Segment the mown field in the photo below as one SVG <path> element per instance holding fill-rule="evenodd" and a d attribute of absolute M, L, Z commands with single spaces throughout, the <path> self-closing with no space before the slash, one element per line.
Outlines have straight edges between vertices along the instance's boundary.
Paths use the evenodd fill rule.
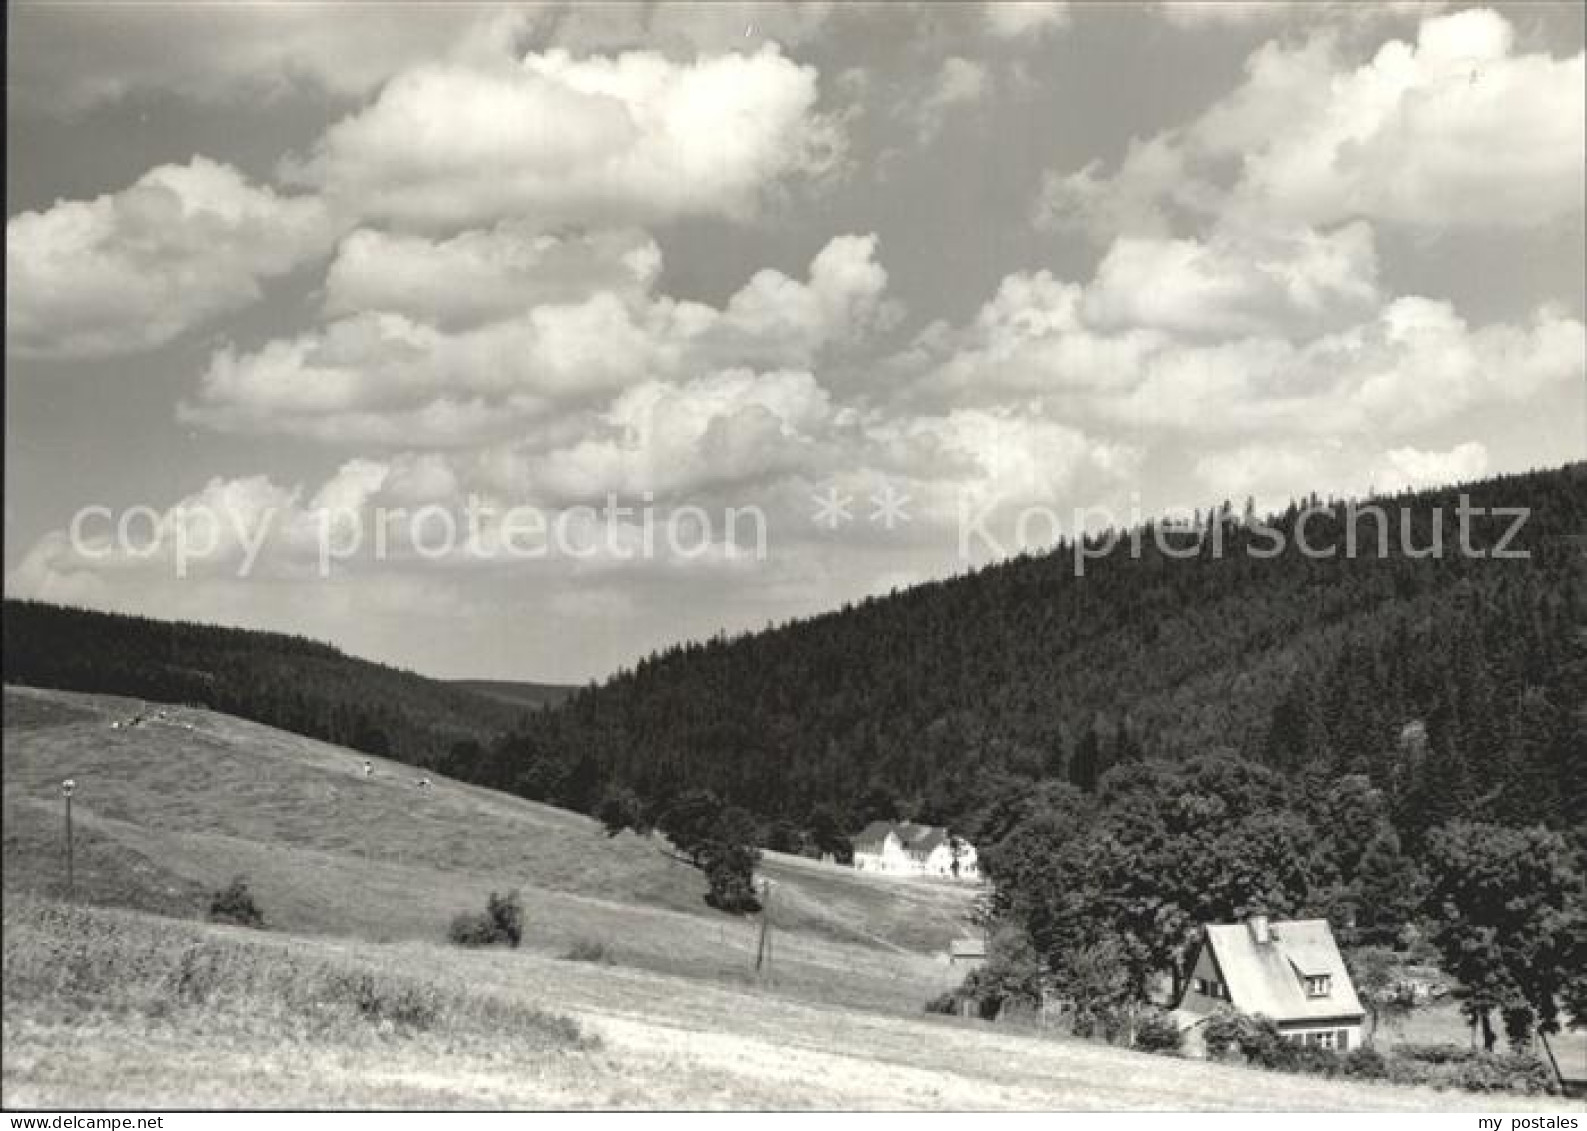
<path fill-rule="evenodd" d="M 631 1107 L 1484 1109 L 1505 1105 L 1490 1098 L 1307 1079 L 1173 1060 L 922 1014 L 921 1002 L 958 979 L 938 954 L 964 927 L 971 891 L 954 885 L 887 881 L 802 860 L 771 857 L 773 963 L 760 977 L 752 970 L 758 926 L 707 909 L 700 876 L 647 839 L 607 836 L 589 819 L 440 779 L 421 792 L 414 769 L 381 761 L 365 781 L 360 755 L 208 712 L 181 709 L 132 729 L 109 726 L 145 708 L 127 700 L 7 688 L 4 743 L 4 1061 L 0 1097 L 7 1106 Z M 441 942 L 452 914 L 481 907 L 488 891 L 520 888 L 528 916 L 522 950 L 464 951 Z M 199 922 L 209 893 L 240 872 L 247 875 L 271 928 L 261 933 Z M 59 781 L 76 779 L 77 906 L 64 905 Z M 565 955 L 598 944 L 610 961 L 578 962 Z"/>

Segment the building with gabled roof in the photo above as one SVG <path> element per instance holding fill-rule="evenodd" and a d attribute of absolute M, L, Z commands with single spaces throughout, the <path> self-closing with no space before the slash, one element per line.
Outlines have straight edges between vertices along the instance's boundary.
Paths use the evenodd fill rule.
<path fill-rule="evenodd" d="M 1257 914 L 1241 924 L 1205 924 L 1203 941 L 1177 1012 L 1184 1027 L 1193 1028 L 1219 1010 L 1229 1008 L 1251 1015 L 1262 1015 L 1274 1021 L 1286 1039 L 1340 1051 L 1360 1046 L 1365 1013 L 1326 919 L 1271 921 Z"/>
<path fill-rule="evenodd" d="M 978 860 L 974 847 L 942 827 L 917 824 L 910 822 L 874 821 L 852 838 L 854 867 L 858 870 L 901 876 L 932 876 L 965 880 L 979 880 Z"/>

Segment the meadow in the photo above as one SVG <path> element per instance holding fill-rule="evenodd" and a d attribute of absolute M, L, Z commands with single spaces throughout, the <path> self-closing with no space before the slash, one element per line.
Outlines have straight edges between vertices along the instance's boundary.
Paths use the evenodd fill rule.
<path fill-rule="evenodd" d="M 648 838 L 608 836 L 590 819 L 438 778 L 421 791 L 413 768 L 376 759 L 366 780 L 362 755 L 205 711 L 178 708 L 132 729 L 110 724 L 146 711 L 144 703 L 8 687 L 4 749 L 4 1060 L 0 1094 L 6 1106 L 796 1108 L 1498 1109 L 1506 1100 L 1272 1074 L 1165 1058 L 922 1013 L 923 1001 L 959 979 L 940 951 L 965 929 L 972 887 L 890 881 L 804 860 L 770 856 L 772 962 L 754 971 L 758 924 L 707 909 L 700 875 Z M 511 887 L 521 890 L 527 918 L 522 949 L 464 950 L 443 943 L 449 918 Z M 245 873 L 270 929 L 255 931 L 201 922 L 209 893 Z M 75 778 L 76 902 L 65 903 L 59 780 Z M 1552 1101 L 1516 1098 L 1507 1106 L 1543 1109 Z"/>

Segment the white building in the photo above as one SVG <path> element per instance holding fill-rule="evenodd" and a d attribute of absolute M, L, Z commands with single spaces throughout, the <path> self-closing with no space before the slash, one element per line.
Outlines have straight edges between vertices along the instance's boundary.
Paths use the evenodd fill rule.
<path fill-rule="evenodd" d="M 980 880 L 977 856 L 973 846 L 941 827 L 902 822 L 874 821 L 853 839 L 854 866 L 857 870 L 902 876 L 927 876 L 973 881 Z"/>

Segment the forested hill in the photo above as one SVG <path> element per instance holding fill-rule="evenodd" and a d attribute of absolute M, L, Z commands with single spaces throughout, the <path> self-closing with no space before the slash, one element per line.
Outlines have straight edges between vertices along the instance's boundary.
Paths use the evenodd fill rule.
<path fill-rule="evenodd" d="M 10 599 L 4 603 L 4 682 L 75 691 L 109 693 L 166 702 L 192 703 L 367 752 L 427 765 L 440 763 L 457 743 L 489 743 L 522 724 L 529 707 L 405 671 L 351 657 L 324 643 L 280 634 L 102 613 Z"/>
<path fill-rule="evenodd" d="M 1221 526 L 1224 553 L 1177 561 L 1159 552 L 1148 528 L 1139 560 L 1119 550 L 1076 575 L 1069 545 L 749 636 L 680 645 L 532 717 L 523 733 L 450 766 L 450 771 L 521 794 L 591 811 L 615 789 L 658 807 L 685 790 L 705 788 L 759 816 L 779 841 L 799 830 L 857 828 L 873 816 L 906 815 L 975 831 L 1001 803 L 1053 778 L 1090 790 L 1112 764 L 1222 752 L 1317 781 L 1363 772 L 1390 798 L 1401 833 L 1412 837 L 1456 815 L 1578 829 L 1584 826 L 1587 581 L 1582 571 L 1587 525 L 1587 464 L 1431 492 L 1374 500 L 1392 516 L 1389 554 L 1378 557 L 1375 517 L 1358 515 L 1358 556 L 1346 559 L 1344 504 L 1306 520 L 1308 544 L 1337 550 L 1329 559 L 1301 555 L 1293 537 L 1304 506 L 1262 520 L 1220 506 L 1207 521 Z M 1456 507 L 1462 491 L 1476 508 L 1527 507 L 1532 513 L 1508 547 L 1526 561 L 1461 555 Z M 1472 519 L 1472 546 L 1493 549 L 1515 519 L 1492 514 Z M 1445 553 L 1416 558 L 1401 551 L 1399 523 L 1405 513 L 1411 548 L 1429 547 L 1438 510 Z M 1274 544 L 1258 525 L 1280 533 L 1287 549 L 1277 557 L 1252 556 Z"/>
<path fill-rule="evenodd" d="M 523 708 L 534 709 L 556 704 L 567 698 L 575 688 L 571 685 L 499 680 L 471 679 L 447 681 L 452 685 Z"/>

